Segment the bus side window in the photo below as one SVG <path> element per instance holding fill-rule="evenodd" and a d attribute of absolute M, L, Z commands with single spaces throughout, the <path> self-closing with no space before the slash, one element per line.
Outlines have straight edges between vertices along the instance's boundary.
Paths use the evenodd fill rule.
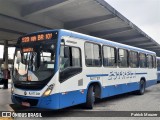
<path fill-rule="evenodd" d="M 70 63 L 68 62 L 70 62 L 69 58 L 70 60 L 70 56 L 69 47 L 67 47 L 61 46 L 60 55 L 60 71 L 62 71 L 69 66 Z"/>
<path fill-rule="evenodd" d="M 148 55 L 147 58 L 147 67 L 149 68 L 153 68 L 153 56 L 152 55 Z"/>
<path fill-rule="evenodd" d="M 102 63 L 101 56 L 101 46 L 98 44 L 87 42 L 85 44 L 85 58 L 86 66 L 89 67 L 101 67 Z"/>
<path fill-rule="evenodd" d="M 153 66 L 155 69 L 157 65 L 156 64 L 156 58 L 157 57 L 153 56 Z"/>
<path fill-rule="evenodd" d="M 157 68 L 159 72 L 160 70 L 160 59 L 157 59 Z"/>
<path fill-rule="evenodd" d="M 128 51 L 124 49 L 119 49 L 118 53 L 119 51 L 118 55 L 120 55 L 118 57 L 119 59 L 118 64 L 119 62 L 119 67 L 125 68 L 129 66 L 128 57 L 129 59 L 128 55 Z"/>
<path fill-rule="evenodd" d="M 146 59 L 146 55 L 142 53 L 140 53 L 139 56 L 139 60 L 140 68 L 146 68 L 147 63 Z"/>
<path fill-rule="evenodd" d="M 60 58 L 60 82 L 62 82 L 75 75 L 81 72 L 82 71 L 81 62 L 81 54 L 80 49 L 76 47 L 62 46 L 61 45 Z"/>
<path fill-rule="evenodd" d="M 131 69 L 132 68 L 138 68 L 139 66 L 138 56 L 138 52 L 132 51 L 131 52 L 130 50 L 129 55 L 130 60 L 129 61 Z"/>
<path fill-rule="evenodd" d="M 108 46 L 103 46 L 103 66 L 108 67 L 116 67 L 117 63 L 116 65 L 116 48 Z"/>

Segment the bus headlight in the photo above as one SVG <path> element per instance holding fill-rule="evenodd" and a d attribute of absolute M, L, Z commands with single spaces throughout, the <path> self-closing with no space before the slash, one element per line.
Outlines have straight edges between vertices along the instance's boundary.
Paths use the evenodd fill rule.
<path fill-rule="evenodd" d="M 50 95 L 54 87 L 54 84 L 51 84 L 46 90 L 43 94 L 43 96 L 47 96 Z"/>

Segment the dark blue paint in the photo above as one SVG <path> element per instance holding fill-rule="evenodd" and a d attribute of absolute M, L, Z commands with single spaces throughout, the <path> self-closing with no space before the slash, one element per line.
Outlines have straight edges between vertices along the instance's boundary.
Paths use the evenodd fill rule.
<path fill-rule="evenodd" d="M 110 86 L 106 86 L 104 89 L 103 87 L 102 94 L 101 98 L 109 97 L 112 96 L 125 93 L 137 90 L 139 89 L 139 83 L 135 82 L 134 83 L 120 84 L 119 84 L 115 86 L 115 85 Z"/>
<path fill-rule="evenodd" d="M 38 100 L 38 104 L 35 106 L 31 106 L 34 107 L 42 108 L 55 109 L 59 109 L 60 107 L 59 106 L 59 102 L 60 100 L 59 99 L 60 93 L 52 95 L 45 97 L 30 97 L 26 96 L 14 95 L 12 94 L 11 98 L 13 103 L 21 105 L 21 102 L 23 101 L 16 101 L 15 97 L 17 97 L 15 96 L 19 97 L 25 101 L 27 99 L 34 99 Z"/>
<path fill-rule="evenodd" d="M 83 94 L 79 91 L 81 90 L 72 91 L 68 92 L 65 94 L 61 94 L 60 97 L 60 108 L 63 108 L 75 105 L 83 103 L 85 103 L 86 99 L 87 90 L 85 89 Z"/>
<path fill-rule="evenodd" d="M 160 73 L 157 73 L 157 82 L 160 82 Z M 160 72 L 160 68 L 157 68 L 157 72 Z"/>
<path fill-rule="evenodd" d="M 85 76 L 89 77 L 99 77 L 108 76 L 108 74 L 90 74 Z"/>
<path fill-rule="evenodd" d="M 157 79 L 155 80 L 150 80 L 146 82 L 146 87 L 149 87 L 153 85 L 157 84 Z"/>
<path fill-rule="evenodd" d="M 136 73 L 136 75 L 141 75 L 146 74 L 148 73 Z"/>
<path fill-rule="evenodd" d="M 157 73 L 157 80 L 159 83 L 160 79 L 160 73 Z"/>

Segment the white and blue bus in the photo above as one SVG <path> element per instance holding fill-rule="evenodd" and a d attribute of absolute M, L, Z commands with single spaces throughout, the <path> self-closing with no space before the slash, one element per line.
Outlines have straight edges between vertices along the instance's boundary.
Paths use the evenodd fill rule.
<path fill-rule="evenodd" d="M 160 82 L 160 57 L 157 57 L 157 82 Z"/>
<path fill-rule="evenodd" d="M 12 78 L 13 82 L 11 91 L 12 93 L 12 99 L 13 103 L 25 106 L 52 109 L 60 109 L 83 103 L 87 106 L 85 107 L 92 109 L 96 98 L 104 98 L 128 92 L 135 91 L 140 94 L 144 94 L 146 88 L 157 83 L 156 55 L 155 52 L 150 51 L 102 39 L 79 33 L 71 31 L 65 30 L 59 29 L 61 30 L 49 30 L 37 32 L 25 35 L 19 38 L 16 47 L 14 58 L 14 63 L 13 67 Z"/>

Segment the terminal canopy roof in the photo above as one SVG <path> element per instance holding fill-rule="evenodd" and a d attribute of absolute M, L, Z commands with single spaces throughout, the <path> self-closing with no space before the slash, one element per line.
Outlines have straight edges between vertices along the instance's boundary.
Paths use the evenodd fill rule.
<path fill-rule="evenodd" d="M 0 2 L 0 44 L 3 44 L 6 39 L 11 47 L 16 43 L 18 36 L 28 33 L 46 29 L 66 29 L 79 32 L 98 37 L 134 46 L 154 51 L 160 56 L 160 45 L 141 30 L 135 25 L 122 15 L 105 1 L 103 0 L 2 0 Z"/>

